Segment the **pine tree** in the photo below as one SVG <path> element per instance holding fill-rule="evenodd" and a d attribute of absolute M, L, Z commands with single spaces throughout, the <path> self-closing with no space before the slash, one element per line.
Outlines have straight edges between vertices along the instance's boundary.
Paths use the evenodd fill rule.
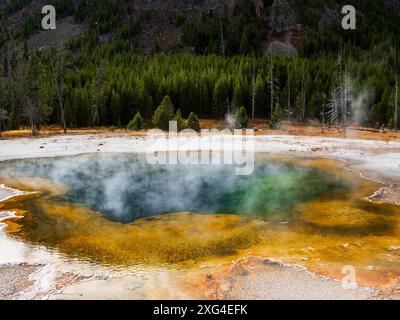
<path fill-rule="evenodd" d="M 200 132 L 200 122 L 197 116 L 192 112 L 191 112 L 188 119 L 188 128 L 189 128 L 197 132 Z"/>
<path fill-rule="evenodd" d="M 125 113 L 122 111 L 121 98 L 120 94 L 115 90 L 112 90 L 110 103 L 111 113 L 111 119 L 108 119 L 108 121 L 112 120 L 112 124 L 115 125 L 119 126 L 121 123 L 121 118 Z"/>
<path fill-rule="evenodd" d="M 143 119 L 140 113 L 138 112 L 137 112 L 134 117 L 129 123 L 127 127 L 130 130 L 138 131 L 142 129 L 143 129 Z"/>
<path fill-rule="evenodd" d="M 6 122 L 8 119 L 8 111 L 5 109 L 7 105 L 6 98 L 5 86 L 3 83 L 3 69 L 1 69 L 1 63 L 0 65 L 0 138 L 1 136 L 1 132 L 6 129 Z"/>
<path fill-rule="evenodd" d="M 247 113 L 247 112 L 244 106 L 243 106 L 237 111 L 235 120 L 236 124 L 235 124 L 238 129 L 240 129 L 247 128 L 249 120 Z"/>
<path fill-rule="evenodd" d="M 267 98 L 266 85 L 261 74 L 258 74 L 257 77 L 255 85 L 255 112 L 257 112 L 257 110 L 262 110 L 263 114 L 265 114 L 265 108 L 267 104 Z"/>
<path fill-rule="evenodd" d="M 301 86 L 301 121 L 305 122 L 306 108 L 306 101 L 305 82 L 305 72 L 304 63 L 303 65 L 302 71 Z"/>
<path fill-rule="evenodd" d="M 234 88 L 233 97 L 233 101 L 234 111 L 239 109 L 244 103 L 244 95 L 242 85 L 238 80 Z"/>
<path fill-rule="evenodd" d="M 213 92 L 212 101 L 212 113 L 214 117 L 219 118 L 224 116 L 227 111 L 229 112 L 230 107 L 229 106 L 228 91 L 228 87 L 227 80 L 225 77 L 221 77 L 215 81 Z"/>
<path fill-rule="evenodd" d="M 153 123 L 155 127 L 165 131 L 169 130 L 169 122 L 173 120 L 174 116 L 174 107 L 169 96 L 168 95 L 163 98 L 163 99 L 160 106 L 158 107 L 154 113 L 153 118 Z"/>
<path fill-rule="evenodd" d="M 182 117 L 182 115 L 180 111 L 181 110 L 177 110 L 177 111 L 173 120 L 177 122 L 177 128 L 178 132 L 179 132 L 185 129 L 185 123 Z"/>
<path fill-rule="evenodd" d="M 396 45 L 392 51 L 394 60 L 393 67 L 393 71 L 395 74 L 395 89 L 394 108 L 394 114 L 393 118 L 394 126 L 394 130 L 397 131 L 398 127 L 398 79 L 397 60 L 397 48 Z"/>
<path fill-rule="evenodd" d="M 146 95 L 144 101 L 145 113 L 146 119 L 151 119 L 151 115 L 153 114 L 154 108 L 153 98 L 149 95 Z"/>
<path fill-rule="evenodd" d="M 278 101 L 275 106 L 274 111 L 272 115 L 271 122 L 271 126 L 270 124 L 271 129 L 275 129 L 279 127 L 279 124 L 281 120 L 282 114 L 281 106 L 280 105 Z"/>
<path fill-rule="evenodd" d="M 240 45 L 240 49 L 239 52 L 244 55 L 249 53 L 250 51 L 250 32 L 248 28 L 246 27 L 243 31 Z"/>

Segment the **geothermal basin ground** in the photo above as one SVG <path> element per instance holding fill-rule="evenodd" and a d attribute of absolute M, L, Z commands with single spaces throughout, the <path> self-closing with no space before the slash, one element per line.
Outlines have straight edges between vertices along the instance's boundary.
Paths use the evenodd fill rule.
<path fill-rule="evenodd" d="M 386 141 L 277 135 L 254 136 L 254 151 L 261 156 L 273 158 L 277 161 L 302 162 L 303 167 L 324 168 L 329 172 L 336 172 L 345 181 L 360 181 L 360 194 L 354 191 L 354 197 L 344 204 L 339 198 L 330 200 L 330 210 L 326 210 L 325 203 L 318 198 L 299 207 L 302 219 L 290 221 L 284 219 L 266 224 L 263 219 L 243 219 L 234 215 L 219 215 L 215 212 L 208 216 L 179 211 L 175 214 L 137 222 L 106 221 L 100 216 L 92 215 L 78 205 L 71 210 L 72 205 L 53 201 L 64 194 L 63 186 L 49 186 L 47 177 L 39 177 L 34 184 L 0 177 L 0 224 L 0 275 L 1 279 L 0 298 L 5 299 L 275 299 L 367 299 L 398 298 L 399 245 L 396 241 L 399 215 L 397 209 L 399 202 L 400 162 L 400 141 Z M 0 140 L 0 160 L 3 166 L 14 161 L 50 158 L 78 159 L 84 155 L 99 156 L 141 154 L 157 137 L 150 138 L 124 135 L 104 134 L 80 136 L 62 136 L 32 139 Z M 151 254 L 155 250 L 147 247 L 138 263 L 121 263 L 121 261 L 139 258 L 129 253 L 132 248 L 122 249 L 121 243 L 133 243 L 118 237 L 130 228 L 135 229 L 136 240 L 154 240 L 145 230 L 173 230 L 182 244 L 175 249 L 181 250 L 185 238 L 177 232 L 182 225 L 200 234 L 205 231 L 193 225 L 203 226 L 209 230 L 229 230 L 218 239 L 209 239 L 209 243 L 194 242 L 196 246 L 212 247 L 211 242 L 218 246 L 238 238 L 247 240 L 258 229 L 264 237 L 262 241 L 249 242 L 234 248 L 234 252 L 218 256 L 213 250 L 206 259 L 199 253 L 194 259 L 186 259 L 184 264 L 162 260 L 159 255 Z M 47 232 L 43 226 L 60 217 L 72 223 L 76 231 L 64 235 L 61 246 L 54 233 L 50 240 L 39 239 L 36 231 Z M 114 246 L 101 248 L 101 259 L 83 254 L 72 255 L 71 251 L 79 251 L 80 243 L 92 244 L 99 231 Z M 354 263 L 360 279 L 358 285 L 350 289 L 343 288 L 341 269 L 347 261 Z M 329 241 L 341 243 L 342 248 L 333 247 L 331 242 L 320 242 L 326 235 L 321 235 L 312 227 L 317 224 L 332 232 Z M 341 226 L 356 223 L 364 224 L 376 220 L 382 228 L 353 228 L 351 232 Z M 199 138 L 188 136 L 182 142 L 187 150 L 197 149 Z M 320 243 L 321 247 L 307 247 L 306 243 Z M 336 259 L 332 258 L 343 252 L 349 252 Z M 264 240 L 271 234 L 272 240 Z"/>

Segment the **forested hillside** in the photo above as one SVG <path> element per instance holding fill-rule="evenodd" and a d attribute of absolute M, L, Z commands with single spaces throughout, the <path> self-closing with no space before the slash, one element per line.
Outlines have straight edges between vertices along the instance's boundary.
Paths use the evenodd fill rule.
<path fill-rule="evenodd" d="M 201 118 L 220 119 L 244 106 L 250 118 L 266 119 L 271 123 L 287 120 L 303 122 L 317 121 L 334 126 L 345 126 L 353 123 L 375 127 L 386 126 L 395 129 L 399 128 L 398 88 L 400 33 L 400 1 L 394 0 L 313 1 L 309 0 L 168 0 L 164 1 L 126 0 L 68 0 L 42 1 L 16 0 L 0 2 L 0 125 L 2 130 L 30 126 L 35 133 L 44 124 L 59 124 L 66 127 L 111 126 L 126 126 L 138 112 L 146 120 L 151 120 L 156 109 L 167 94 L 171 99 L 175 112 L 179 109 L 185 119 L 192 111 Z M 57 30 L 41 31 L 41 5 L 53 3 L 57 10 Z M 357 30 L 345 30 L 341 28 L 341 7 L 346 4 L 353 4 L 357 10 Z"/>

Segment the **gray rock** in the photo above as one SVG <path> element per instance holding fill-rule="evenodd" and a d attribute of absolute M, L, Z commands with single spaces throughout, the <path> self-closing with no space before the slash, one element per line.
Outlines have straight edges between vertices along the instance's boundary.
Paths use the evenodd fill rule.
<path fill-rule="evenodd" d="M 274 1 L 271 7 L 271 12 L 268 21 L 269 26 L 273 32 L 278 33 L 285 33 L 291 30 L 291 29 L 297 22 L 298 18 L 296 12 L 289 2 L 288 0 L 274 0 Z"/>
<path fill-rule="evenodd" d="M 276 55 L 283 56 L 292 57 L 296 57 L 298 56 L 298 52 L 296 48 L 290 43 L 285 43 L 277 41 L 275 41 L 270 44 L 268 48 L 268 52 L 271 52 Z"/>

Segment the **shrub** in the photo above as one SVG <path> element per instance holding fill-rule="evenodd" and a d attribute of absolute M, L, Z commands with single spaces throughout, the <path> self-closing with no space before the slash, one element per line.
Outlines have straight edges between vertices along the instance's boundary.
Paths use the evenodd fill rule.
<path fill-rule="evenodd" d="M 176 113 L 175 117 L 173 117 L 175 118 L 172 120 L 177 122 L 177 128 L 178 132 L 179 132 L 185 129 L 185 123 L 182 117 L 180 110 L 179 109 Z"/>
<path fill-rule="evenodd" d="M 171 101 L 169 96 L 168 95 L 163 98 L 163 100 L 160 105 L 156 110 L 154 113 L 153 118 L 153 123 L 156 128 L 167 131 L 169 128 L 169 123 L 174 117 L 174 107 Z"/>
<path fill-rule="evenodd" d="M 196 131 L 196 132 L 200 132 L 200 122 L 198 117 L 192 112 L 191 112 L 188 119 L 188 128 L 189 128 Z"/>
<path fill-rule="evenodd" d="M 138 131 L 142 129 L 143 129 L 143 119 L 140 113 L 138 112 L 137 112 L 133 119 L 130 121 L 127 127 L 130 130 Z"/>
<path fill-rule="evenodd" d="M 242 106 L 237 112 L 236 115 L 235 126 L 240 129 L 246 128 L 248 125 L 249 120 L 246 109 Z"/>

